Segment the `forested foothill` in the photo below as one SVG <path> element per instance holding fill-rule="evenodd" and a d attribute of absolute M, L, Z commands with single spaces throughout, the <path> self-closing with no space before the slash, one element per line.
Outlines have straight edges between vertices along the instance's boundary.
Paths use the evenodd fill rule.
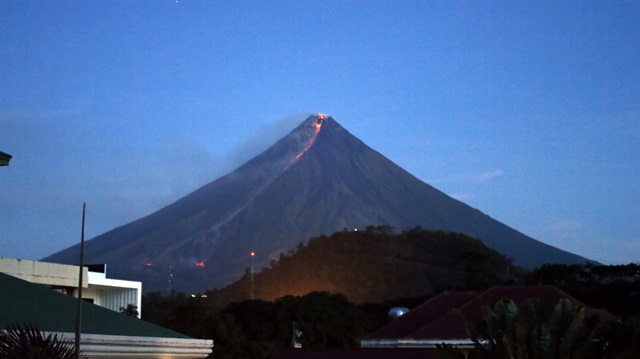
<path fill-rule="evenodd" d="M 547 265 L 528 271 L 513 265 L 511 260 L 483 245 L 480 241 L 461 234 L 415 228 L 397 233 L 389 226 L 371 226 L 361 231 L 341 231 L 330 236 L 314 238 L 272 261 L 271 265 L 252 275 L 249 267 L 241 279 L 223 288 L 196 294 L 148 292 L 143 298 L 143 319 L 194 337 L 215 339 L 213 358 L 271 358 L 277 349 L 299 343 L 305 347 L 354 347 L 362 337 L 388 322 L 387 311 L 394 306 L 414 307 L 443 290 L 483 290 L 497 284 L 552 284 L 591 307 L 609 310 L 621 319 L 605 333 L 612 346 L 640 349 L 640 266 L 633 264 L 617 266 L 581 265 Z"/>
<path fill-rule="evenodd" d="M 209 301 L 219 307 L 231 302 L 255 298 L 271 300 L 287 295 L 303 295 L 312 291 L 324 291 L 343 294 L 353 303 L 380 302 L 405 298 L 430 296 L 440 291 L 464 288 L 479 290 L 495 283 L 523 283 L 525 272 L 512 264 L 511 260 L 484 245 L 481 241 L 462 234 L 439 231 L 425 230 L 419 227 L 397 233 L 389 226 L 370 226 L 362 230 L 336 232 L 328 237 L 324 236 L 310 239 L 306 245 L 299 243 L 297 250 L 281 254 L 278 260 L 273 260 L 270 266 L 255 274 L 252 285 L 249 267 L 241 279 L 224 288 L 206 292 Z"/>

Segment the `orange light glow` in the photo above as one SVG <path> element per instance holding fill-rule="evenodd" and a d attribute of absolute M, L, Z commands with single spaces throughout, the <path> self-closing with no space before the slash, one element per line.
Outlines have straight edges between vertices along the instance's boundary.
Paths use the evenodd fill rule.
<path fill-rule="evenodd" d="M 255 252 L 250 252 L 250 254 L 253 258 L 255 256 Z"/>
<path fill-rule="evenodd" d="M 300 158 L 307 150 L 313 146 L 317 138 L 318 133 L 319 133 L 324 122 L 324 115 L 319 115 L 317 121 L 316 119 L 315 128 L 315 133 L 309 144 L 305 147 L 305 149 L 298 154 L 292 162 L 294 162 Z"/>
<path fill-rule="evenodd" d="M 318 114 L 317 118 L 314 124 L 315 130 L 315 132 L 308 145 L 299 153 L 296 156 L 285 168 L 285 170 L 287 169 L 294 163 L 310 148 L 315 144 L 315 142 L 325 120 L 325 115 L 323 114 Z"/>
<path fill-rule="evenodd" d="M 315 126 L 316 130 L 316 134 L 319 132 L 325 119 L 325 115 L 321 114 L 319 114 L 316 121 Z M 314 142 L 315 140 L 315 135 L 313 140 Z"/>
<path fill-rule="evenodd" d="M 196 267 L 203 268 L 205 266 L 204 262 L 200 261 L 202 262 L 197 262 L 196 265 Z"/>

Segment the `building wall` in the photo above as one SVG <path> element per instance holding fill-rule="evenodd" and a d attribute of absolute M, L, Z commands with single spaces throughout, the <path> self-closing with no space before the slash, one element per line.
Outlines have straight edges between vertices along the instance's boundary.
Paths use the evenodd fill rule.
<path fill-rule="evenodd" d="M 0 271 L 17 278 L 33 283 L 46 285 L 55 290 L 77 297 L 79 266 L 6 258 L 0 258 Z M 97 305 L 119 312 L 121 308 L 126 308 L 130 303 L 136 306 L 141 315 L 141 301 L 142 291 L 140 282 L 111 279 L 107 278 L 105 273 L 89 272 L 86 266 L 83 271 L 83 299 L 88 299 Z"/>
<path fill-rule="evenodd" d="M 91 299 L 94 304 L 119 312 L 130 304 L 135 305 L 140 313 L 141 310 L 139 296 L 140 290 L 133 288 L 121 288 L 98 286 L 90 284 L 88 289 L 83 291 L 83 299 Z"/>
<path fill-rule="evenodd" d="M 32 283 L 43 284 L 55 287 L 68 287 L 77 288 L 78 284 L 79 267 L 77 266 L 26 260 L 0 257 L 0 272 L 28 281 Z M 85 266 L 83 269 L 83 288 L 88 287 L 88 270 Z"/>
<path fill-rule="evenodd" d="M 86 295 L 82 294 L 84 298 L 90 298 L 94 300 L 94 304 L 119 312 L 121 308 L 125 308 L 130 304 L 137 306 L 139 314 L 141 314 L 141 308 L 142 286 L 141 282 L 119 280 L 106 278 L 105 274 L 99 273 L 89 272 L 89 289 Z"/>

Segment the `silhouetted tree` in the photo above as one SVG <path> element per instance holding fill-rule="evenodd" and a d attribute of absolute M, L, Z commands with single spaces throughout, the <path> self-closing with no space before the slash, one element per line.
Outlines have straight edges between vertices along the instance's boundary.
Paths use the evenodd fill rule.
<path fill-rule="evenodd" d="M 139 317 L 139 313 L 138 308 L 136 305 L 132 304 L 128 304 L 127 307 L 120 307 L 120 313 L 125 314 L 125 315 L 137 318 Z"/>
<path fill-rule="evenodd" d="M 49 334 L 45 336 L 35 325 L 27 324 L 23 326 L 17 324 L 9 326 L 5 331 L 0 330 L 0 358 L 5 359 L 75 359 L 75 347 L 71 341 L 60 338 L 55 334 Z M 86 358 L 82 353 L 80 358 Z"/>
<path fill-rule="evenodd" d="M 602 329 L 597 322 L 585 319 L 585 308 L 574 308 L 569 300 L 561 298 L 547 317 L 542 311 L 539 300 L 529 298 L 520 309 L 512 300 L 501 300 L 492 307 L 484 306 L 482 319 L 469 328 L 470 337 L 475 346 L 465 357 L 464 352 L 450 346 L 440 346 L 435 358 L 502 359 L 574 359 L 604 358 L 606 346 Z"/>

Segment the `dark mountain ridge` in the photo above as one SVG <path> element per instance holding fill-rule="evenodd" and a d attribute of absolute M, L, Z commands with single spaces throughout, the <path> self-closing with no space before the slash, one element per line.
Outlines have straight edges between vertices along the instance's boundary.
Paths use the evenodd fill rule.
<path fill-rule="evenodd" d="M 168 288 L 195 291 L 223 286 L 240 277 L 245 269 L 253 263 L 257 268 L 266 265 L 281 252 L 295 247 L 297 243 L 319 235 L 327 235 L 343 229 L 363 228 L 368 225 L 388 225 L 400 229 L 420 227 L 463 233 L 482 240 L 486 245 L 514 259 L 514 264 L 531 267 L 547 263 L 585 263 L 586 259 L 534 240 L 424 183 L 357 139 L 329 116 L 313 115 L 282 139 L 237 169 L 150 215 L 100 235 L 85 244 L 85 262 L 108 263 L 110 276 L 144 281 L 145 291 Z M 77 263 L 79 246 L 74 246 L 43 259 L 52 262 Z"/>
<path fill-rule="evenodd" d="M 206 292 L 206 302 L 217 308 L 221 308 L 232 302 L 241 302 L 250 298 L 269 301 L 289 295 L 302 296 L 312 292 L 326 292 L 345 295 L 352 303 L 379 303 L 401 299 L 430 296 L 445 290 L 482 290 L 499 283 L 519 284 L 524 283 L 525 271 L 497 252 L 484 245 L 481 241 L 462 234 L 440 231 L 432 231 L 416 228 L 396 233 L 386 226 L 370 226 L 358 231 L 340 231 L 331 235 L 311 238 L 306 245 L 300 244 L 296 250 L 281 254 L 279 259 L 253 276 L 248 272 L 239 280 L 223 288 Z"/>

